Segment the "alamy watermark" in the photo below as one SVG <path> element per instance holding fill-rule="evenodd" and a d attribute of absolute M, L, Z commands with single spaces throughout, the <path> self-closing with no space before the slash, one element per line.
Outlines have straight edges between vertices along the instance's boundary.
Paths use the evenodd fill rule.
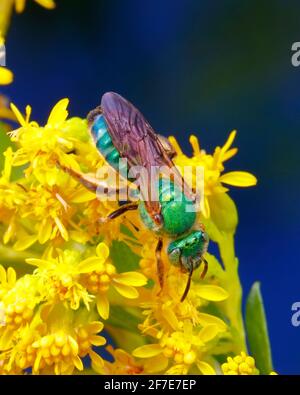
<path fill-rule="evenodd" d="M 4 44 L 3 44 L 1 45 L 0 46 L 0 66 L 5 67 L 6 65 L 6 49 Z"/>
<path fill-rule="evenodd" d="M 291 309 L 293 313 L 291 318 L 291 322 L 294 327 L 296 327 L 300 326 L 300 302 L 294 302 L 291 308 Z"/>
<path fill-rule="evenodd" d="M 203 210 L 204 200 L 204 166 L 183 166 L 181 174 L 176 167 L 160 166 L 127 166 L 127 160 L 122 158 L 119 162 L 117 173 L 111 166 L 104 166 L 99 168 L 96 175 L 97 179 L 97 198 L 102 201 L 144 201 L 157 202 L 162 200 L 167 201 L 186 201 L 185 208 L 186 212 L 198 212 Z M 189 187 L 193 184 L 194 188 Z"/>
<path fill-rule="evenodd" d="M 293 53 L 291 57 L 291 62 L 294 67 L 299 67 L 300 65 L 300 42 L 294 42 L 292 45 L 291 49 Z"/>

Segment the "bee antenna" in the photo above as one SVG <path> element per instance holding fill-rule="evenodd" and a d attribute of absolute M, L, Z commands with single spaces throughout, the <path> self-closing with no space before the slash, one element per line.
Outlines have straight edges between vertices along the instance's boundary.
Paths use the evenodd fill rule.
<path fill-rule="evenodd" d="M 193 268 L 192 266 L 189 272 L 188 279 L 185 290 L 182 296 L 180 301 L 183 302 L 185 299 L 188 293 L 190 288 L 191 280 L 193 272 Z"/>

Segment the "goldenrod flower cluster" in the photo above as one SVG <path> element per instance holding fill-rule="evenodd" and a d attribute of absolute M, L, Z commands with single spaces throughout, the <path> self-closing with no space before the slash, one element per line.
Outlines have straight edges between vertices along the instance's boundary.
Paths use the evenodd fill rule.
<path fill-rule="evenodd" d="M 257 374 L 254 359 L 246 355 L 246 346 L 241 307 L 241 289 L 238 273 L 238 263 L 234 249 L 234 236 L 238 220 L 236 207 L 228 193 L 228 185 L 246 187 L 256 185 L 256 177 L 244 171 L 224 173 L 224 163 L 237 153 L 237 149 L 232 147 L 236 132 L 232 132 L 225 144 L 210 154 L 201 149 L 196 135 L 189 138 L 194 152 L 191 157 L 185 156 L 174 137 L 169 138 L 177 154 L 174 161 L 180 170 L 183 166 L 204 166 L 204 205 L 197 221 L 204 223 L 210 238 L 220 251 L 219 258 L 209 253 L 205 256 L 209 264 L 208 275 L 201 281 L 199 270 L 194 273 L 189 293 L 184 301 L 180 301 L 186 282 L 186 275 L 170 264 L 164 250 L 162 258 L 165 268 L 165 285 L 160 289 L 156 267 L 155 245 L 157 241 L 155 235 L 143 226 L 137 212 L 130 212 L 112 221 L 100 221 L 118 207 L 118 202 L 101 201 L 78 181 L 62 170 L 63 166 L 93 176 L 105 163 L 90 138 L 86 120 L 68 117 L 68 99 L 61 100 L 52 108 L 45 126 L 31 120 L 31 107 L 27 106 L 24 114 L 13 104 L 9 106 L 3 97 L 0 102 L 0 118 L 17 122 L 18 126 L 9 132 L 12 144 L 3 153 L 4 165 L 0 172 L 0 374 L 70 374 L 78 372 L 106 374 Z M 23 12 L 25 0 L 0 0 L 0 44 L 3 43 L 12 10 Z M 0 84 L 12 83 L 12 73 L 5 68 L 0 68 Z M 34 0 L 50 10 L 56 5 L 52 0 Z M 112 358 L 104 359 L 104 349 L 110 353 Z M 106 333 L 113 339 L 113 344 L 107 344 Z M 1 128 L 1 133 L 7 132 L 7 128 Z"/>
<path fill-rule="evenodd" d="M 6 373 L 68 373 L 84 369 L 82 358 L 89 355 L 92 369 L 99 373 L 155 373 L 182 374 L 197 372 L 214 375 L 218 370 L 217 355 L 245 350 L 244 332 L 240 312 L 240 291 L 233 240 L 237 219 L 236 208 L 222 183 L 245 186 L 254 185 L 256 180 L 251 174 L 239 172 L 223 174 L 224 162 L 237 151 L 231 147 L 236 132 L 231 133 L 228 141 L 211 155 L 200 150 L 198 140 L 192 135 L 191 140 L 194 151 L 192 158 L 185 157 L 174 138 L 170 139 L 177 151 L 176 166 L 202 164 L 207 169 L 205 183 L 207 210 L 198 220 L 205 222 L 210 238 L 219 245 L 223 262 L 218 262 L 215 256 L 208 254 L 209 270 L 205 281 L 201 280 L 198 271 L 194 274 L 189 294 L 184 302 L 180 300 L 186 281 L 186 275 L 170 264 L 163 254 L 166 272 L 164 289 L 159 293 L 155 253 L 156 238 L 152 232 L 144 228 L 136 212 L 131 212 L 113 221 L 98 221 L 118 206 L 117 202 L 104 202 L 57 166 L 58 162 L 77 171 L 92 173 L 105 164 L 89 137 L 86 120 L 68 117 L 68 99 L 63 99 L 54 106 L 45 126 L 31 120 L 31 107 L 27 107 L 24 116 L 12 103 L 11 108 L 20 126 L 9 134 L 15 148 L 9 147 L 4 153 L 5 163 L 0 180 L 0 213 L 3 255 L 7 258 L 1 267 L 0 305 L 1 309 L 0 346 L 1 372 Z M 106 342 L 101 332 L 103 327 L 111 334 L 118 348 L 108 347 L 115 361 L 107 362 L 101 356 L 101 348 Z M 126 256 L 112 257 L 110 251 L 117 242 L 139 258 L 134 271 Z"/>

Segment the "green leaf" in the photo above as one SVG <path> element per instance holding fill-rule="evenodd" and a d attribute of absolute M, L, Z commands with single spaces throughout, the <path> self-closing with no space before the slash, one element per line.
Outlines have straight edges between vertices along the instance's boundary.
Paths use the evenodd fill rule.
<path fill-rule="evenodd" d="M 109 325 L 111 325 L 114 327 L 124 329 L 131 332 L 138 332 L 138 325 L 141 321 L 141 318 L 136 315 L 134 310 L 129 308 L 124 308 L 120 306 L 114 305 L 113 304 L 110 308 L 110 314 L 109 319 L 105 322 Z"/>
<path fill-rule="evenodd" d="M 273 369 L 272 358 L 265 313 L 262 296 L 260 290 L 260 282 L 255 282 L 252 287 L 248 296 L 246 307 L 246 320 L 245 320 L 248 339 L 251 355 L 255 358 L 256 366 L 259 370 L 260 374 L 264 374 L 268 375 Z"/>
<path fill-rule="evenodd" d="M 133 252 L 127 244 L 122 241 L 113 241 L 110 250 L 110 255 L 116 268 L 119 273 L 124 272 L 130 271 L 134 271 L 139 269 L 139 265 L 140 257 Z"/>

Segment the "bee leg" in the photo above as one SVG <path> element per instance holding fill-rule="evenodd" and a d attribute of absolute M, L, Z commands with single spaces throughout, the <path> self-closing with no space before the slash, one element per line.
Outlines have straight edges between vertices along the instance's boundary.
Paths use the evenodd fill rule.
<path fill-rule="evenodd" d="M 208 263 L 206 259 L 202 258 L 202 262 L 204 263 L 204 268 L 201 274 L 200 278 L 203 279 L 204 279 L 205 276 L 207 272 L 208 268 Z"/>
<path fill-rule="evenodd" d="M 162 238 L 159 238 L 158 241 L 155 252 L 157 265 L 157 271 L 159 282 L 162 291 L 163 288 L 164 280 L 164 267 L 163 262 L 161 257 L 161 253 L 163 246 L 163 242 Z"/>
<path fill-rule="evenodd" d="M 110 220 L 112 220 L 118 217 L 128 211 L 132 210 L 136 210 L 138 207 L 138 203 L 129 203 L 121 206 L 116 210 L 110 213 L 107 217 L 103 218 L 100 218 L 99 222 L 106 222 Z"/>
<path fill-rule="evenodd" d="M 191 283 L 191 280 L 193 272 L 193 266 L 191 265 L 188 276 L 188 280 L 186 286 L 186 287 L 180 301 L 183 302 L 185 299 L 189 291 Z"/>
<path fill-rule="evenodd" d="M 66 173 L 70 175 L 88 189 L 93 192 L 96 192 L 99 185 L 99 181 L 96 179 L 85 174 L 68 167 L 61 164 L 57 161 L 56 163 L 57 167 Z"/>
<path fill-rule="evenodd" d="M 74 178 L 75 179 L 85 187 L 92 192 L 97 193 L 98 189 L 99 188 L 104 189 L 103 190 L 109 197 L 113 192 L 113 194 L 118 195 L 122 194 L 122 196 L 126 196 L 127 194 L 127 187 L 121 188 L 117 188 L 111 191 L 108 185 L 105 181 L 98 180 L 98 179 L 88 174 L 82 173 L 69 167 L 65 166 L 61 164 L 57 161 L 56 163 L 57 167 Z"/>

